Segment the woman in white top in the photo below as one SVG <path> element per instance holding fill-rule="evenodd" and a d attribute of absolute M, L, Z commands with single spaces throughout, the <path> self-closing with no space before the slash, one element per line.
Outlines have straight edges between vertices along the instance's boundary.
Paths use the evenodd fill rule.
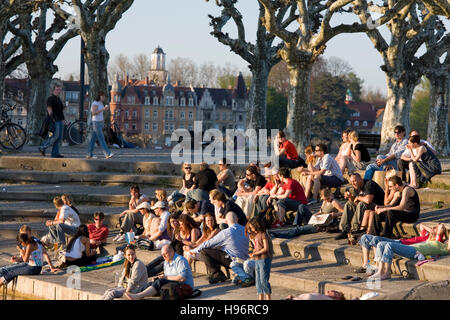
<path fill-rule="evenodd" d="M 95 145 L 96 140 L 98 140 L 104 152 L 105 158 L 110 158 L 114 155 L 108 148 L 106 144 L 103 132 L 104 121 L 103 112 L 109 108 L 109 106 L 104 106 L 103 103 L 107 97 L 104 92 L 100 91 L 94 102 L 93 102 L 91 106 L 92 122 L 92 132 L 90 141 L 89 145 L 88 154 L 87 158 L 94 158 L 93 153 Z"/>
<path fill-rule="evenodd" d="M 0 268 L 0 287 L 6 284 L 18 275 L 37 275 L 41 273 L 44 257 L 49 265 L 53 273 L 59 270 L 59 269 L 53 267 L 52 263 L 48 256 L 49 255 L 44 255 L 45 251 L 43 248 L 42 244 L 36 241 L 26 233 L 20 233 L 17 237 L 18 242 L 20 242 L 21 247 L 17 247 L 20 253 L 20 259 L 22 262 L 6 266 Z M 19 261 L 19 259 L 14 259 L 15 261 Z"/>
<path fill-rule="evenodd" d="M 85 266 L 93 263 L 96 261 L 97 257 L 96 251 L 90 247 L 89 233 L 88 228 L 84 223 L 78 227 L 77 233 L 72 237 L 67 246 L 65 254 L 65 266 L 73 265 L 80 266 Z"/>

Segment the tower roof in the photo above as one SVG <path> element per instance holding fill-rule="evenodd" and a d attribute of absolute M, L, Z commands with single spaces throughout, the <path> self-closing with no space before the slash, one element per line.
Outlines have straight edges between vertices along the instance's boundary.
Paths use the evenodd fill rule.
<path fill-rule="evenodd" d="M 156 54 L 154 53 L 159 54 L 165 54 L 163 50 L 159 45 L 154 51 L 153 53 Z"/>
<path fill-rule="evenodd" d="M 235 87 L 233 91 L 233 98 L 238 99 L 243 99 L 247 98 L 247 88 L 242 73 L 240 72 L 237 78 L 237 81 Z"/>

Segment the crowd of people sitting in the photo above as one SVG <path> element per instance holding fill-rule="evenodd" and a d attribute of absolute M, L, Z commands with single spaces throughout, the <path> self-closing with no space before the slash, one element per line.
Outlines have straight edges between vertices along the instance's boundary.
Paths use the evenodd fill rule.
<path fill-rule="evenodd" d="M 273 254 L 272 237 L 289 238 L 322 231 L 337 232 L 336 240 L 347 239 L 350 244 L 362 246 L 363 266 L 357 270 L 382 279 L 390 279 L 392 258 L 394 254 L 413 259 L 424 260 L 426 256 L 449 254 L 448 235 L 444 225 L 433 228 L 422 225 L 423 235 L 412 240 L 395 240 L 393 230 L 397 222 L 415 223 L 419 218 L 420 204 L 416 189 L 429 182 L 434 175 L 441 173 L 441 167 L 435 151 L 428 142 L 421 140 L 417 131 L 412 131 L 408 140 L 402 125 L 394 128 L 396 140 L 388 154 L 380 156 L 371 164 L 368 149 L 360 142 L 356 131 L 343 131 L 342 144 L 336 157 L 331 157 L 325 144 L 305 147 L 305 161 L 299 156 L 294 146 L 281 131 L 278 135 L 279 142 L 278 159 L 273 158 L 262 166 L 252 163 L 245 169 L 245 176 L 237 181 L 226 158 L 220 161 L 218 174 L 205 163 L 200 163 L 200 171 L 193 173 L 191 163 L 182 163 L 183 176 L 181 188 L 168 196 L 165 189 L 157 189 L 153 198 L 142 193 L 137 185 L 131 186 L 129 207 L 120 214 L 120 232 L 112 241 L 119 243 L 127 240 L 128 244 L 117 247 L 124 252 L 125 263 L 118 287 L 107 290 L 103 298 L 107 300 L 123 297 L 133 300 L 158 294 L 162 287 L 173 284 L 183 285 L 192 291 L 194 287 L 191 268 L 193 261 L 201 260 L 207 265 L 209 284 L 227 281 L 222 266 L 233 271 L 235 284 L 244 287 L 255 285 L 259 299 L 271 299 L 270 273 Z M 21 235 L 21 257 L 15 257 L 14 262 L 23 261 L 28 267 L 0 269 L 0 284 L 7 282 L 13 275 L 37 273 L 42 264 L 42 259 L 32 264 L 29 258 L 45 254 L 42 244 L 64 252 L 64 257 L 60 267 L 72 265 L 87 265 L 95 261 L 108 235 L 108 228 L 103 225 L 104 215 L 101 211 L 94 214 L 95 223 L 88 226 L 81 224 L 78 213 L 69 194 L 52 200 L 58 211 L 54 219 L 45 222 L 50 232 L 40 240 Z M 137 248 L 161 251 L 161 256 L 146 264 L 137 258 Z M 345 189 L 342 202 L 331 189 L 339 190 L 345 182 L 345 173 L 351 186 Z M 372 179 L 376 171 L 386 171 L 386 176 L 383 187 Z M 369 266 L 370 248 L 374 249 L 377 266 Z M 320 209 L 313 214 L 311 208 L 321 201 Z M 300 173 L 301 179 L 292 179 L 294 169 Z M 280 228 L 291 223 L 291 228 Z M 66 236 L 71 238 L 66 245 Z"/>

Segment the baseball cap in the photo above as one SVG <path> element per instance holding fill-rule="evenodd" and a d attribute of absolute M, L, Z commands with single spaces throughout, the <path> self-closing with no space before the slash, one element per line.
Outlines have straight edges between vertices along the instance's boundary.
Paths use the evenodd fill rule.
<path fill-rule="evenodd" d="M 149 203 L 148 202 L 144 202 L 140 204 L 135 208 L 138 209 L 142 209 L 144 208 L 148 210 L 149 212 L 151 209 L 151 207 Z"/>
<path fill-rule="evenodd" d="M 155 203 L 151 208 L 153 210 L 157 209 L 158 208 L 166 208 L 166 205 L 164 201 L 159 201 Z"/>

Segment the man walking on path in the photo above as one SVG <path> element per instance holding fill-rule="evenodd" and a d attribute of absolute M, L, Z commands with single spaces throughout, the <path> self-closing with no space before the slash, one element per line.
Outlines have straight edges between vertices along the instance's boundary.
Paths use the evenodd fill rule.
<path fill-rule="evenodd" d="M 59 151 L 61 142 L 63 137 L 64 123 L 65 118 L 63 113 L 64 105 L 59 96 L 61 92 L 62 88 L 60 84 L 55 84 L 53 89 L 52 94 L 47 101 L 47 110 L 48 114 L 54 122 L 55 127 L 55 131 L 53 133 L 49 132 L 49 137 L 40 145 L 39 150 L 44 157 L 47 149 L 51 144 L 53 146 L 51 154 L 52 158 L 64 158 Z"/>

